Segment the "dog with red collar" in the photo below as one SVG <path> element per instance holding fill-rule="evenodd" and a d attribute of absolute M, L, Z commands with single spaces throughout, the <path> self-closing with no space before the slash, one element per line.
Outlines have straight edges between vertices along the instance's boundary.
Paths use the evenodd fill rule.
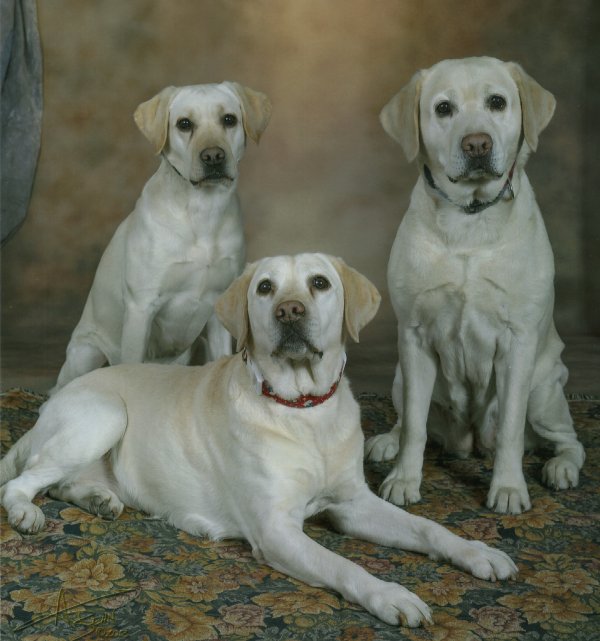
<path fill-rule="evenodd" d="M 264 259 L 250 265 L 217 302 L 216 309 L 223 324 L 234 336 L 241 352 L 201 367 L 149 364 L 123 365 L 97 370 L 73 381 L 48 401 L 35 427 L 14 446 L 2 462 L 2 502 L 12 526 L 25 534 L 41 530 L 45 516 L 31 501 L 36 493 L 50 486 L 50 494 L 111 519 L 119 516 L 124 503 L 168 520 L 174 526 L 192 534 L 214 538 L 246 538 L 256 559 L 307 583 L 331 588 L 388 623 L 415 626 L 431 620 L 430 609 L 420 598 L 398 584 L 378 579 L 356 564 L 320 546 L 302 531 L 305 518 L 323 511 L 339 531 L 383 545 L 403 548 L 446 560 L 482 579 L 494 580 L 514 577 L 517 568 L 507 555 L 478 542 L 464 540 L 432 521 L 407 513 L 371 493 L 364 479 L 362 461 L 364 443 L 359 409 L 344 375 L 345 339 L 358 340 L 359 331 L 375 316 L 381 298 L 369 280 L 338 259 L 318 253 Z"/>

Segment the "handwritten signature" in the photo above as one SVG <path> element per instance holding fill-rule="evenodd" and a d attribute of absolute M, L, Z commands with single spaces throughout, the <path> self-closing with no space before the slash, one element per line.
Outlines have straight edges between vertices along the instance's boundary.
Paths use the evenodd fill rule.
<path fill-rule="evenodd" d="M 126 632 L 115 627 L 116 621 L 115 612 L 103 610 L 99 612 L 91 611 L 87 608 L 104 600 L 136 591 L 134 589 L 124 590 L 93 598 L 83 602 L 68 606 L 63 588 L 59 592 L 55 611 L 31 620 L 14 631 L 19 632 L 35 625 L 49 621 L 53 621 L 56 626 L 62 621 L 73 627 L 82 626 L 83 632 L 79 631 L 79 635 L 73 637 L 68 641 L 78 641 L 93 633 L 102 638 L 111 639 L 125 636 Z M 85 609 L 81 613 L 81 608 Z"/>

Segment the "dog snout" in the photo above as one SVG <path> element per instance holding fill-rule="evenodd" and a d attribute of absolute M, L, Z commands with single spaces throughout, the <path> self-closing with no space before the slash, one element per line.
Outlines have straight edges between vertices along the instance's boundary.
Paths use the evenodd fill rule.
<path fill-rule="evenodd" d="M 200 158 L 203 164 L 208 167 L 214 167 L 223 164 L 226 158 L 226 154 L 224 150 L 220 147 L 215 146 L 215 147 L 206 148 L 200 152 Z"/>
<path fill-rule="evenodd" d="M 493 140 L 488 134 L 480 132 L 467 135 L 461 140 L 461 147 L 464 153 L 471 158 L 482 158 L 489 154 L 493 146 Z"/>
<path fill-rule="evenodd" d="M 285 301 L 278 305 L 275 311 L 275 316 L 278 321 L 285 324 L 289 324 L 294 323 L 304 317 L 306 311 L 304 306 L 301 302 L 294 300 L 290 301 Z"/>

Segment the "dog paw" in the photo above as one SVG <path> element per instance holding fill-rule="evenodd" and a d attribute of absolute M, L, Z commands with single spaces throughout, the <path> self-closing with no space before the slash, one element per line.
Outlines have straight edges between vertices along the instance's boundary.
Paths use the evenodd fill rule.
<path fill-rule="evenodd" d="M 385 582 L 381 582 L 381 587 L 367 595 L 362 601 L 362 605 L 372 614 L 388 624 L 393 625 L 403 624 L 409 627 L 416 627 L 426 623 L 433 623 L 431 612 L 430 608 L 415 594 L 398 584 Z"/>
<path fill-rule="evenodd" d="M 107 490 L 90 495 L 88 509 L 91 513 L 107 519 L 113 520 L 119 517 L 124 508 L 124 505 L 115 494 Z"/>
<path fill-rule="evenodd" d="M 532 508 L 527 488 L 525 482 L 515 487 L 500 484 L 498 485 L 493 484 L 488 494 L 487 501 L 487 507 L 499 513 L 510 514 L 519 514 Z"/>
<path fill-rule="evenodd" d="M 8 520 L 11 526 L 23 534 L 34 534 L 38 532 L 43 528 L 45 521 L 44 514 L 40 508 L 31 503 L 20 503 L 11 507 L 8 511 Z"/>
<path fill-rule="evenodd" d="M 558 456 L 548 460 L 544 466 L 542 473 L 543 482 L 548 486 L 559 490 L 577 487 L 579 480 L 579 469 L 574 462 L 564 457 Z"/>
<path fill-rule="evenodd" d="M 384 481 L 380 488 L 380 494 L 382 498 L 398 506 L 419 502 L 421 500 L 420 489 L 420 479 L 405 478 L 401 472 L 392 471 Z"/>
<path fill-rule="evenodd" d="M 466 552 L 461 554 L 461 558 L 457 559 L 458 565 L 478 578 L 494 582 L 497 580 L 503 580 L 515 578 L 518 572 L 517 566 L 507 554 L 499 550 L 494 549 L 479 541 L 466 541 L 467 546 Z"/>
<path fill-rule="evenodd" d="M 397 436 L 391 432 L 375 436 L 368 439 L 365 445 L 365 458 L 370 461 L 379 462 L 390 460 L 394 458 L 397 454 L 399 449 L 399 442 Z"/>

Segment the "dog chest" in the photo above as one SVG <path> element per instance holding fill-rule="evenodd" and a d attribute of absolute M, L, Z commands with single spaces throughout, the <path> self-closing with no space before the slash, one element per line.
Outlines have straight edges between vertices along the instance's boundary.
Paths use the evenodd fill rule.
<path fill-rule="evenodd" d="M 253 479 L 258 482 L 262 492 L 282 509 L 301 512 L 303 519 L 324 510 L 343 495 L 351 491 L 362 478 L 363 435 L 359 425 L 358 410 L 354 408 L 352 399 L 345 398 L 347 407 L 337 403 L 335 398 L 320 406 L 300 410 L 276 405 L 269 401 L 257 412 L 251 430 L 246 424 L 240 432 L 236 431 L 228 438 L 236 443 L 236 470 L 247 479 L 246 485 Z M 249 405 L 248 414 L 254 413 Z"/>
<path fill-rule="evenodd" d="M 228 256 L 211 256 L 211 249 L 196 248 L 187 252 L 187 256 L 172 263 L 166 268 L 161 280 L 160 295 L 164 297 L 181 292 L 188 292 L 192 295 L 200 297 L 212 292 L 222 292 L 238 274 L 233 259 Z"/>
<path fill-rule="evenodd" d="M 429 345 L 439 357 L 441 375 L 448 381 L 466 381 L 478 387 L 487 388 L 491 379 L 494 357 L 502 338 L 509 330 L 514 305 L 518 303 L 518 297 L 510 294 L 502 280 L 498 278 L 489 262 L 476 257 L 462 254 L 453 256 L 445 262 L 445 269 L 433 266 L 428 276 L 438 276 L 435 285 L 425 288 L 414 297 L 410 311 L 411 325 L 416 328 L 421 341 Z"/>
<path fill-rule="evenodd" d="M 222 293 L 237 275 L 236 262 L 228 257 L 224 257 L 209 265 L 200 260 L 184 260 L 171 264 L 164 273 L 157 303 L 158 310 L 154 316 L 152 334 L 150 340 L 149 351 L 155 351 L 159 354 L 164 351 L 186 349 L 197 337 L 212 314 L 215 299 Z"/>

